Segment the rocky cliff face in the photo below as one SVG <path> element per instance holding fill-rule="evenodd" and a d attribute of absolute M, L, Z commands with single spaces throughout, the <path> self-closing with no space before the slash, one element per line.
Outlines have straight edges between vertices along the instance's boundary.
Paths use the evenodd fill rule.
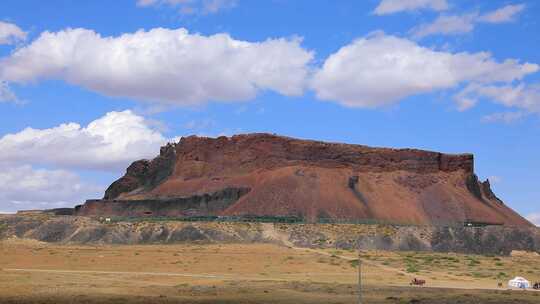
<path fill-rule="evenodd" d="M 104 199 L 115 199 L 122 195 L 136 190 L 141 191 L 151 189 L 156 186 L 165 179 L 172 174 L 176 158 L 176 152 L 175 145 L 171 144 L 168 144 L 160 149 L 160 155 L 151 161 L 145 160 L 140 160 L 135 162 L 128 167 L 124 176 L 109 186 L 105 193 Z"/>
<path fill-rule="evenodd" d="M 207 138 L 194 136 L 182 138 L 179 143 L 168 145 L 162 148 L 159 156 L 151 161 L 137 161 L 128 168 L 126 175 L 111 185 L 106 191 L 101 210 L 98 202 L 92 202 L 92 208 L 79 207 L 85 215 L 110 213 L 114 215 L 120 212 L 122 205 L 107 209 L 111 201 L 122 201 L 128 210 L 130 205 L 139 203 L 144 200 L 174 200 L 192 198 L 217 193 L 226 189 L 250 189 L 241 195 L 219 198 L 208 203 L 222 206 L 213 210 L 212 215 L 249 215 L 298 216 L 312 221 L 320 218 L 343 219 L 374 219 L 389 222 L 420 224 L 439 224 L 469 221 L 517 226 L 530 226 L 531 224 L 507 207 L 494 194 L 488 181 L 480 182 L 474 173 L 473 154 L 452 155 L 412 149 L 392 149 L 302 140 L 267 134 L 249 134 L 229 137 Z M 187 215 L 180 211 L 173 215 Z M 138 210 L 153 213 L 149 206 L 147 211 Z"/>
<path fill-rule="evenodd" d="M 75 214 L 85 216 L 85 215 L 100 216 L 104 217 L 113 215 L 117 216 L 134 217 L 155 217 L 210 216 L 219 215 L 244 195 L 248 193 L 250 189 L 244 188 L 227 188 L 222 190 L 207 194 L 184 197 L 161 199 L 121 200 L 116 199 L 112 200 L 88 200 L 84 205 L 75 207 Z M 52 209 L 53 214 L 61 215 L 62 214 Z"/>

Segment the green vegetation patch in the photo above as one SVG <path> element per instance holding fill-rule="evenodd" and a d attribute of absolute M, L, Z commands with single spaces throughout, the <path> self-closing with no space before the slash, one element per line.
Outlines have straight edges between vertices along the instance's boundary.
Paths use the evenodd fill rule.
<path fill-rule="evenodd" d="M 7 231 L 8 227 L 8 225 L 4 223 L 0 222 L 0 235 Z"/>
<path fill-rule="evenodd" d="M 418 273 L 419 271 L 418 266 L 414 264 L 409 264 L 408 266 L 407 264 L 406 272 L 411 273 Z"/>
<path fill-rule="evenodd" d="M 470 257 L 466 257 L 467 260 L 469 261 L 468 266 L 472 267 L 480 265 L 481 263 L 480 261 L 474 258 Z"/>

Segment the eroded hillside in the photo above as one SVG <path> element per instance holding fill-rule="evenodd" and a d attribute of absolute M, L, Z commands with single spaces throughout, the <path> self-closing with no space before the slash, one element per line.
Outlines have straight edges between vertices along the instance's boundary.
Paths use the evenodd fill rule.
<path fill-rule="evenodd" d="M 133 163 L 127 170 L 126 174 L 107 189 L 103 200 L 92 200 L 76 209 L 77 215 L 132 216 L 185 216 L 210 215 L 233 216 L 255 215 L 260 216 L 296 216 L 313 222 L 319 219 L 373 219 L 387 222 L 415 224 L 438 224 L 470 221 L 511 226 L 531 227 L 530 223 L 505 205 L 493 192 L 488 181 L 480 182 L 474 173 L 473 154 L 454 155 L 411 149 L 392 149 L 302 140 L 267 134 L 249 134 L 229 137 L 210 138 L 193 136 L 182 138 L 180 142 L 162 147 L 159 156 L 152 160 L 141 160 Z"/>
<path fill-rule="evenodd" d="M 144 221 L 104 223 L 88 217 L 64 216 L 41 215 L 21 216 L 13 215 L 0 217 L 0 238 L 5 239 L 15 237 L 55 243 L 100 244 L 153 244 L 198 243 L 204 244 L 221 243 L 275 243 L 287 246 L 314 248 L 329 248 L 375 250 L 428 251 L 507 255 L 513 250 L 535 251 L 540 253 L 540 230 L 534 227 L 526 228 L 495 226 L 479 228 L 452 227 L 372 225 L 332 224 L 295 224 L 249 223 L 199 222 L 194 223 L 169 221 L 152 222 Z"/>

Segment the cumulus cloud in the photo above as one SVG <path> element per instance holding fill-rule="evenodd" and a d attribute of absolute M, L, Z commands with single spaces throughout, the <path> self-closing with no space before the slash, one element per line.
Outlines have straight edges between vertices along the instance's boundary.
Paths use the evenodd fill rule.
<path fill-rule="evenodd" d="M 4 135 L 0 140 L 0 209 L 4 212 L 11 212 L 24 209 L 43 209 L 73 206 L 89 198 L 101 197 L 105 187 L 86 182 L 75 172 L 79 169 L 104 170 L 115 172 L 122 172 L 132 161 L 143 158 L 154 158 L 159 152 L 159 147 L 167 142 L 163 135 L 152 127 L 155 123 L 133 113 L 129 110 L 121 112 L 110 112 L 83 127 L 76 123 L 67 123 L 48 129 L 39 129 L 27 128 L 17 133 Z M 48 168 L 61 168 L 52 170 Z"/>
<path fill-rule="evenodd" d="M 101 197 L 103 187 L 83 182 L 78 175 L 68 171 L 60 170 L 56 170 L 36 169 L 28 165 L 8 167 L 0 166 L 0 209 L 3 212 L 14 212 L 18 210 L 55 208 L 68 206 L 72 207 L 76 204 L 78 204 L 89 198 Z"/>
<path fill-rule="evenodd" d="M 382 0 L 376 8 L 375 7 L 374 13 L 377 15 L 382 15 L 391 14 L 404 11 L 414 11 L 422 9 L 428 9 L 438 11 L 442 11 L 448 9 L 448 4 L 446 0 Z"/>
<path fill-rule="evenodd" d="M 153 158 L 158 154 L 160 146 L 168 141 L 158 132 L 152 129 L 144 118 L 129 111 L 111 112 L 83 127 L 76 123 L 67 123 L 48 129 L 39 129 L 27 128 L 17 133 L 4 135 L 0 140 L 0 164 L 12 166 L 16 164 L 37 164 L 64 168 L 109 170 L 114 172 L 125 169 L 132 161 L 143 158 Z"/>
<path fill-rule="evenodd" d="M 474 28 L 475 19 L 478 17 L 474 14 L 467 14 L 469 15 L 453 16 L 439 16 L 434 22 L 427 24 L 423 24 L 416 27 L 411 30 L 412 35 L 415 39 L 419 39 L 428 36 L 438 34 L 443 34 L 447 35 L 452 34 L 461 34 L 471 32 Z"/>
<path fill-rule="evenodd" d="M 414 28 L 410 31 L 414 38 L 418 39 L 432 35 L 454 35 L 468 33 L 472 31 L 477 23 L 490 23 L 494 24 L 499 23 L 505 23 L 513 21 L 518 14 L 525 9 L 525 5 L 521 4 L 522 5 L 508 5 L 491 12 L 481 15 L 477 13 L 472 13 L 461 15 L 444 15 L 440 16 L 431 23 L 422 24 Z"/>
<path fill-rule="evenodd" d="M 0 45 L 5 44 L 13 44 L 19 41 L 25 40 L 27 35 L 27 33 L 25 32 L 16 25 L 11 23 L 0 21 Z"/>
<path fill-rule="evenodd" d="M 538 71 L 539 65 L 528 63 L 521 63 L 513 59 L 509 59 L 499 62 L 493 59 L 489 53 L 453 53 L 438 51 L 423 47 L 410 40 L 380 33 L 376 33 L 365 38 L 359 39 L 342 48 L 327 58 L 320 70 L 315 73 L 314 78 L 311 84 L 319 99 L 334 101 L 350 107 L 374 107 L 392 104 L 408 96 L 456 87 L 463 83 L 477 82 L 483 84 L 509 82 L 521 79 L 528 74 Z"/>
<path fill-rule="evenodd" d="M 519 4 L 517 5 L 508 5 L 489 13 L 483 15 L 478 18 L 479 22 L 494 23 L 503 23 L 513 21 L 516 15 L 523 11 L 525 8 L 525 4 Z"/>
<path fill-rule="evenodd" d="M 137 0 L 137 6 L 141 7 L 158 6 L 162 6 L 164 5 L 180 9 L 178 10 L 183 14 L 207 14 L 216 13 L 224 9 L 232 8 L 237 5 L 237 0 Z"/>
<path fill-rule="evenodd" d="M 532 213 L 525 217 L 528 219 L 528 220 L 537 226 L 539 226 L 540 228 L 540 213 Z"/>
<path fill-rule="evenodd" d="M 540 85 L 537 84 L 529 85 L 522 83 L 515 85 L 509 84 L 505 85 L 473 83 L 467 86 L 454 97 L 455 101 L 459 104 L 467 104 L 468 106 L 463 109 L 467 109 L 473 106 L 482 99 L 486 99 L 502 105 L 506 107 L 521 109 L 529 113 L 540 113 Z M 499 118 L 504 121 L 515 120 L 523 117 L 525 113 L 519 114 L 516 113 L 512 114 L 508 114 L 496 115 L 489 118 L 493 120 Z"/>
<path fill-rule="evenodd" d="M 0 79 L 10 82 L 25 83 L 42 79 L 61 79 L 71 84 L 78 85 L 107 96 L 124 97 L 166 105 L 196 105 L 211 101 L 233 102 L 253 99 L 260 90 L 272 90 L 287 96 L 303 94 L 305 81 L 309 71 L 308 64 L 314 55 L 300 46 L 300 39 L 271 39 L 261 42 L 237 41 L 225 33 L 208 36 L 190 33 L 185 29 L 170 29 L 158 28 L 147 31 L 142 30 L 114 37 L 104 37 L 93 31 L 79 28 L 53 32 L 44 32 L 32 43 L 15 51 L 12 55 L 0 61 Z"/>

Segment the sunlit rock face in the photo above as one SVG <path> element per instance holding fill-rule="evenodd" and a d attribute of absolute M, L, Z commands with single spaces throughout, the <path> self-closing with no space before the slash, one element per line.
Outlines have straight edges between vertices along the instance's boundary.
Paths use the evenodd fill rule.
<path fill-rule="evenodd" d="M 320 219 L 365 220 L 407 224 L 444 224 L 472 222 L 513 226 L 531 226 L 529 222 L 510 209 L 494 195 L 488 182 L 480 182 L 474 173 L 474 159 L 472 154 L 452 155 L 414 149 L 393 149 L 295 139 L 271 134 L 248 134 L 214 138 L 192 136 L 182 138 L 179 142 L 162 147 L 159 156 L 152 160 L 138 160 L 128 168 L 126 174 L 107 189 L 103 200 L 91 201 L 77 209 L 77 213 L 83 215 L 131 215 L 148 214 L 164 216 L 207 215 L 240 216 L 244 215 L 301 217 L 307 221 L 316 221 Z"/>

